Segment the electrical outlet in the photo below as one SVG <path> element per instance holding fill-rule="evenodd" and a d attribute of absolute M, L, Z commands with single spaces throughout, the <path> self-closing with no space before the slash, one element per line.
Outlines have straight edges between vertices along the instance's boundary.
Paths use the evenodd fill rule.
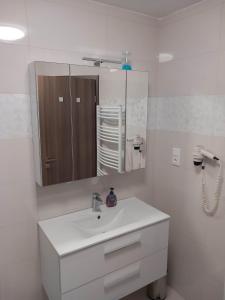
<path fill-rule="evenodd" d="M 174 166 L 178 166 L 178 167 L 180 166 L 181 156 L 181 149 L 179 148 L 173 148 L 172 151 L 172 165 Z"/>

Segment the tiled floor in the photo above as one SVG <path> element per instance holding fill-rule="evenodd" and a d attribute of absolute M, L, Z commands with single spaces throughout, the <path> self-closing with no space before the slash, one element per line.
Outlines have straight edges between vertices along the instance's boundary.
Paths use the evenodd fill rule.
<path fill-rule="evenodd" d="M 143 289 L 139 291 L 120 300 L 149 300 L 149 299 L 146 295 L 146 291 L 147 290 Z M 178 295 L 173 289 L 169 288 L 168 290 L 168 294 L 166 300 L 185 300 L 185 299 Z"/>

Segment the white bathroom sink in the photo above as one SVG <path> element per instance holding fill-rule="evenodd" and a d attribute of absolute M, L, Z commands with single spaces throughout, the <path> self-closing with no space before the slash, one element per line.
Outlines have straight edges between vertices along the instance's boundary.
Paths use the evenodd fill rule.
<path fill-rule="evenodd" d="M 90 217 L 90 215 L 74 222 L 74 224 L 85 236 L 89 235 L 91 236 L 99 234 L 108 232 L 109 231 L 125 225 L 129 222 L 128 221 L 126 217 L 125 210 L 124 208 L 123 208 L 119 210 L 113 209 L 105 209 L 100 213 L 93 213 Z"/>
<path fill-rule="evenodd" d="M 39 222 L 39 227 L 45 234 L 59 255 L 62 256 L 89 247 L 93 245 L 144 227 L 169 219 L 169 216 L 136 198 L 129 198 L 124 200 L 118 201 L 118 205 L 112 208 L 108 208 L 104 205 L 101 206 L 101 212 L 93 212 L 92 209 L 88 209 L 72 213 L 62 216 Z"/>

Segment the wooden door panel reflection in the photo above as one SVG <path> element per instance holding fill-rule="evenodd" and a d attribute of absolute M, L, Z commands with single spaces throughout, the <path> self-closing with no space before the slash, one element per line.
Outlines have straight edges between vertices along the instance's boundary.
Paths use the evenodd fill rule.
<path fill-rule="evenodd" d="M 43 185 L 49 185 L 64 182 L 72 181 L 72 152 L 71 129 L 71 122 L 70 118 L 71 112 L 71 107 L 69 85 L 69 76 L 38 76 L 39 113 L 40 121 L 41 146 L 42 164 Z"/>

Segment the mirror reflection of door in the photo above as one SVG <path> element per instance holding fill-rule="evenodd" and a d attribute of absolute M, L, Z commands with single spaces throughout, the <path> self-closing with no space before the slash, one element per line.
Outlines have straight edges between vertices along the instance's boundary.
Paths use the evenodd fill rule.
<path fill-rule="evenodd" d="M 96 159 L 96 105 L 98 105 L 98 89 L 99 81 L 98 76 L 87 76 L 71 76 L 70 79 L 71 90 L 72 106 L 72 134 L 73 138 L 72 142 L 73 150 L 73 176 L 74 180 L 88 178 L 97 176 Z"/>
<path fill-rule="evenodd" d="M 72 181 L 72 158 L 71 135 L 70 107 L 71 105 L 70 99 L 69 76 L 38 76 L 39 113 L 40 123 L 41 146 L 42 160 L 42 169 L 43 185 L 49 185 L 64 182 Z"/>

